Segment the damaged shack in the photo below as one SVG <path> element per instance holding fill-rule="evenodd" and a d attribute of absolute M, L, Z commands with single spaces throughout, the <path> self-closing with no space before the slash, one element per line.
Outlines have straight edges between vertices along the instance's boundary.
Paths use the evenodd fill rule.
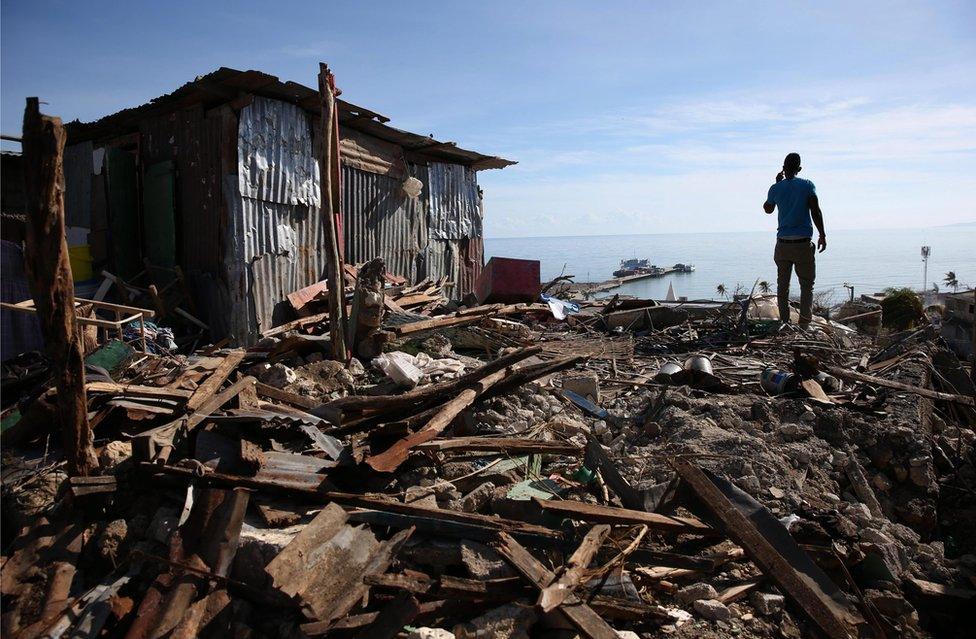
<path fill-rule="evenodd" d="M 150 102 L 88 123 L 70 122 L 64 160 L 66 225 L 89 249 L 95 275 L 105 269 L 122 280 L 165 287 L 176 279 L 214 339 L 229 337 L 240 343 L 251 343 L 259 333 L 290 318 L 286 295 L 325 279 L 324 238 L 319 186 L 320 98 L 317 90 L 260 72 L 221 68 Z M 390 272 L 414 282 L 442 279 L 449 294 L 457 298 L 470 291 L 483 263 L 482 200 L 476 172 L 514 163 L 392 127 L 387 117 L 338 99 L 342 194 L 342 236 L 346 262 L 354 264 L 382 256 Z"/>

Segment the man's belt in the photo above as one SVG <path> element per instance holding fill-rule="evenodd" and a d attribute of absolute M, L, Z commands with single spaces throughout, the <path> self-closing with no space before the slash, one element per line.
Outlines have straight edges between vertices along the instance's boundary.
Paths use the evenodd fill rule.
<path fill-rule="evenodd" d="M 778 238 L 777 241 L 783 243 L 807 243 L 811 242 L 811 238 L 807 237 L 809 238 L 790 239 Z"/>

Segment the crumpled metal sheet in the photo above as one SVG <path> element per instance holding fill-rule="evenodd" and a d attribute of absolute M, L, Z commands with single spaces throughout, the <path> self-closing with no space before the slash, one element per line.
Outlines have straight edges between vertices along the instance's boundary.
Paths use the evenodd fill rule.
<path fill-rule="evenodd" d="M 429 237 L 432 239 L 451 240 L 483 236 L 481 199 L 475 170 L 458 164 L 432 163 L 427 168 L 427 184 Z"/>
<path fill-rule="evenodd" d="M 320 202 L 319 168 L 314 153 L 312 130 L 307 114 L 297 105 L 256 96 L 253 101 L 241 110 L 238 132 L 238 169 L 240 193 L 245 197 L 286 205 L 318 206 Z"/>

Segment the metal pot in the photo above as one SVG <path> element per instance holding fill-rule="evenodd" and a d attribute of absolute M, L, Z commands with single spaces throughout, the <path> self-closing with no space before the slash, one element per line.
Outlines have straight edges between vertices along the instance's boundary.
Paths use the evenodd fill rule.
<path fill-rule="evenodd" d="M 712 375 L 713 371 L 711 361 L 706 357 L 702 355 L 695 355 L 686 359 L 683 366 L 684 370 L 693 371 L 700 371 Z"/>

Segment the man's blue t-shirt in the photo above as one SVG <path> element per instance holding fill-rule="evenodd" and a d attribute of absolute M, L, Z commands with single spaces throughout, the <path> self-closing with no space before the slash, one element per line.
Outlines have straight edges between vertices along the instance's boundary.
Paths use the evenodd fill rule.
<path fill-rule="evenodd" d="M 778 212 L 778 226 L 777 237 L 784 238 L 796 238 L 813 237 L 813 228 L 809 204 L 809 197 L 816 194 L 814 185 L 811 181 L 795 177 L 790 179 L 784 179 L 772 185 L 768 191 L 767 202 L 775 204 Z"/>

